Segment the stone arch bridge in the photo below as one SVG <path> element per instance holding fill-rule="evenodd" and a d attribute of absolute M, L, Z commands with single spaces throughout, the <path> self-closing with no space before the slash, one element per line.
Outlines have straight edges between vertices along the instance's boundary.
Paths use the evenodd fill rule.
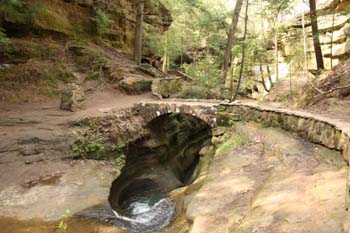
<path fill-rule="evenodd" d="M 200 119 L 207 123 L 211 127 L 216 127 L 218 122 L 218 115 L 220 104 L 220 102 L 214 101 L 210 102 L 208 101 L 204 102 L 196 101 L 178 101 L 165 101 L 143 102 L 135 105 L 134 107 L 137 111 L 143 118 L 145 124 L 147 124 L 156 118 L 165 115 L 173 113 L 180 113 L 190 115 Z"/>

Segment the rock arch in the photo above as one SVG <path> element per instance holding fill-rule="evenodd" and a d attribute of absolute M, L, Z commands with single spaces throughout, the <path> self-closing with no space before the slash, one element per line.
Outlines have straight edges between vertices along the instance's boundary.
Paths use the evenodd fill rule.
<path fill-rule="evenodd" d="M 213 104 L 197 104 L 193 105 L 188 103 L 161 103 L 142 103 L 137 105 L 136 108 L 139 113 L 143 117 L 145 125 L 158 117 L 169 114 L 174 113 L 178 113 L 190 115 L 199 119 L 207 123 L 212 128 L 217 125 L 217 117 L 216 119 L 217 111 L 217 106 Z"/>

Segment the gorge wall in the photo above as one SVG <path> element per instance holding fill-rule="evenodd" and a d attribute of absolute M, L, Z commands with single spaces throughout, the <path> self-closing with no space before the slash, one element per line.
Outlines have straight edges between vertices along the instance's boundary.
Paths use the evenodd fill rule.
<path fill-rule="evenodd" d="M 349 1 L 332 0 L 322 4 L 318 4 L 318 24 L 320 40 L 322 50 L 326 69 L 331 69 L 331 59 L 333 59 L 333 66 L 334 66 L 349 58 L 350 48 L 349 44 L 350 26 L 349 21 L 350 17 L 347 9 L 350 3 Z M 309 12 L 305 12 L 305 22 L 307 37 L 307 45 L 309 56 L 309 69 L 313 70 L 317 68 L 315 59 L 312 55 L 314 51 Z M 298 33 L 302 34 L 302 15 L 297 15 L 294 20 L 290 21 L 288 26 L 291 28 L 296 28 Z M 293 47 L 286 46 L 286 55 L 288 56 L 292 53 Z"/>
<path fill-rule="evenodd" d="M 0 10 L 0 101 L 31 101 L 57 97 L 68 84 L 74 82 L 86 93 L 93 93 L 103 83 L 108 83 L 110 87 L 133 94 L 151 90 L 152 76 L 137 67 L 131 56 L 134 45 L 134 37 L 136 21 L 136 1 L 132 0 L 111 1 L 105 0 L 94 1 L 90 0 L 38 0 L 32 1 L 22 0 L 15 3 L 8 1 L 1 3 Z M 154 1 L 146 0 L 144 14 L 145 35 L 160 35 L 166 31 L 171 24 L 172 20 L 171 14 L 160 1 Z M 154 52 L 147 45 L 148 36 L 145 36 L 144 55 L 151 56 Z"/>
<path fill-rule="evenodd" d="M 88 0 L 61 0 L 57 1 L 51 0 L 38 0 L 34 1 L 25 1 L 16 7 L 9 5 L 0 12 L 0 22 L 6 34 L 10 37 L 21 37 L 30 35 L 39 37 L 50 36 L 54 38 L 71 39 L 98 39 L 101 37 L 115 47 L 128 52 L 132 51 L 133 45 L 136 21 L 136 0 L 130 0 L 115 1 L 101 0 L 96 1 Z M 155 1 L 145 0 L 145 12 L 144 23 L 152 28 L 156 33 L 163 33 L 171 24 L 172 18 L 170 13 L 160 1 Z M 99 30 L 103 23 L 109 24 L 103 32 Z M 108 19 L 105 18 L 108 14 Z"/>

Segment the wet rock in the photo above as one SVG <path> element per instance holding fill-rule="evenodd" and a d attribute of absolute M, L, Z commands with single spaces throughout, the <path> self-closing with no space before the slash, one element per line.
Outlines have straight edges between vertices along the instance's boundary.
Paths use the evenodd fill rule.
<path fill-rule="evenodd" d="M 113 211 L 116 217 L 113 221 L 113 225 L 115 225 L 124 229 L 130 230 L 135 233 L 150 233 L 163 228 L 170 224 L 173 219 L 175 215 L 175 203 L 171 200 L 169 198 L 165 198 L 160 201 L 153 206 L 150 210 L 136 215 L 131 218 L 120 216 L 117 212 Z"/>
<path fill-rule="evenodd" d="M 175 190 L 169 193 L 169 197 L 176 203 L 176 215 L 178 216 L 183 214 L 184 210 L 184 201 L 188 187 L 184 187 Z"/>
<path fill-rule="evenodd" d="M 82 108 L 82 105 L 85 99 L 85 94 L 81 87 L 74 83 L 70 84 L 69 84 L 67 88 L 62 92 L 61 99 L 60 109 L 74 112 L 77 111 Z"/>
<path fill-rule="evenodd" d="M 14 217 L 25 220 L 34 218 L 48 221 L 52 221 L 61 219 L 63 214 L 69 209 L 73 215 L 81 211 L 106 202 L 106 197 L 109 191 L 109 186 L 114 178 L 115 167 L 111 163 L 91 161 L 76 161 L 72 167 L 68 161 L 57 160 L 49 163 L 32 164 L 19 167 L 12 173 L 17 181 L 9 182 L 9 185 L 0 187 L 0 201 L 1 215 L 7 217 Z M 2 172 L 9 172 L 10 168 L 1 167 Z M 2 174 L 2 179 L 10 179 L 9 177 Z M 54 232 L 40 230 L 34 232 Z M 16 233 L 22 231 L 12 231 Z M 90 231 L 80 231 L 84 233 Z"/>
<path fill-rule="evenodd" d="M 57 184 L 60 180 L 61 176 L 62 178 L 62 173 L 56 173 L 58 174 L 47 175 L 37 178 L 39 179 L 34 179 L 25 181 L 25 182 L 22 186 L 25 188 L 31 188 L 37 185 L 53 185 Z"/>

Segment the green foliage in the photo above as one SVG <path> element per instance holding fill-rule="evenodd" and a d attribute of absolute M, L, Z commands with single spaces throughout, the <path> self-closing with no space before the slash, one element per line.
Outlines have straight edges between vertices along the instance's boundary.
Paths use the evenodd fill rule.
<path fill-rule="evenodd" d="M 233 129 L 229 132 L 223 135 L 219 140 L 219 144 L 218 148 L 216 152 L 218 154 L 222 154 L 229 151 L 241 146 L 242 146 L 248 143 L 249 141 L 248 137 L 245 134 L 242 130 L 235 128 L 231 128 Z"/>
<path fill-rule="evenodd" d="M 93 141 L 88 140 L 85 138 L 79 138 L 78 141 L 76 141 L 72 148 L 74 153 L 82 157 L 90 157 L 91 154 L 94 154 L 94 158 L 102 158 L 105 154 L 107 150 L 107 146 L 106 146 L 105 142 L 97 140 Z"/>
<path fill-rule="evenodd" d="M 67 71 L 65 65 L 61 63 L 50 63 L 36 60 L 32 60 L 32 61 L 22 64 L 15 66 L 10 66 L 9 68 L 0 70 L 0 82 L 6 86 L 5 83 L 8 82 L 13 83 L 9 85 L 12 85 L 16 83 L 21 84 L 31 83 L 38 84 L 45 83 L 48 85 L 54 85 L 56 81 L 60 80 L 66 82 L 70 82 L 73 78 L 72 74 Z M 18 72 L 19 69 L 22 72 Z"/>
<path fill-rule="evenodd" d="M 68 226 L 66 222 L 63 220 L 62 220 L 58 223 L 57 228 L 57 229 L 65 231 L 66 229 L 67 231 Z"/>
<path fill-rule="evenodd" d="M 264 0 L 262 4 L 252 4 L 249 11 L 248 32 L 248 40 L 241 41 L 244 21 L 240 19 L 237 33 L 235 43 L 232 50 L 233 66 L 225 86 L 220 81 L 222 76 L 221 72 L 223 59 L 223 54 L 226 47 L 228 33 L 232 16 L 232 11 L 228 9 L 229 1 L 225 0 L 212 1 L 208 0 L 199 0 L 175 1 L 163 0 L 172 13 L 174 20 L 170 28 L 160 40 L 153 34 L 146 34 L 146 41 L 148 36 L 151 38 L 147 44 L 159 53 L 156 54 L 164 58 L 166 54 L 170 61 L 170 69 L 181 69 L 194 79 L 189 89 L 184 89 L 183 93 L 179 94 L 180 97 L 195 98 L 213 98 L 226 99 L 230 97 L 228 93 L 232 82 L 232 89 L 236 85 L 239 71 L 243 42 L 246 46 L 246 59 L 243 72 L 243 78 L 242 89 L 252 89 L 256 84 L 256 68 L 261 65 L 266 65 L 274 62 L 274 51 L 268 50 L 270 41 L 276 33 L 286 33 L 286 28 L 278 22 L 283 15 L 288 11 L 290 4 L 287 0 L 280 1 L 274 0 Z M 184 54 L 191 57 L 194 61 L 192 64 L 179 64 L 179 60 Z M 275 26 L 266 34 L 262 26 L 263 20 Z M 257 18 L 261 20 L 250 20 Z"/>
<path fill-rule="evenodd" d="M 63 216 L 65 219 L 60 221 L 57 225 L 57 229 L 60 231 L 66 231 L 68 227 L 68 223 L 67 225 L 66 220 L 67 219 L 71 217 L 72 217 L 71 211 L 70 210 L 66 210 Z"/>
<path fill-rule="evenodd" d="M 106 137 L 103 127 L 96 120 L 92 119 L 88 119 L 82 122 L 79 122 L 79 126 L 87 127 L 87 131 L 86 129 L 80 132 L 76 140 L 71 148 L 72 152 L 78 157 L 82 157 L 86 159 L 105 159 L 111 157 L 119 156 L 123 156 L 126 145 L 122 137 L 118 136 L 112 141 L 110 138 Z"/>
<path fill-rule="evenodd" d="M 265 12 L 264 13 L 265 18 L 272 20 L 270 21 L 275 21 L 276 24 L 277 23 L 276 20 L 278 21 L 280 16 L 284 13 L 285 13 L 290 9 L 292 1 L 286 0 L 265 0 L 267 3 L 264 8 Z"/>
<path fill-rule="evenodd" d="M 113 161 L 112 159 L 113 166 L 114 165 L 118 167 L 123 167 L 125 165 L 126 155 L 124 154 L 119 155 L 117 158 L 116 157 Z"/>
<path fill-rule="evenodd" d="M 293 48 L 286 53 L 286 61 L 290 66 L 290 71 L 291 73 L 293 69 L 293 73 L 301 72 L 300 76 L 301 74 L 303 76 L 305 63 L 303 38 L 299 31 L 296 29 L 294 29 L 289 30 L 288 35 L 286 38 L 286 42 L 289 48 Z"/>
<path fill-rule="evenodd" d="M 30 60 L 29 62 L 21 64 L 15 65 L 11 65 L 8 67 L 0 70 L 0 84 L 1 90 L 9 93 L 9 98 L 13 98 L 15 100 L 27 98 L 28 90 L 30 90 L 30 94 L 33 95 L 52 97 L 58 96 L 60 92 L 58 88 L 58 81 L 68 82 L 74 78 L 74 77 L 67 69 L 65 65 L 60 62 L 49 62 L 34 60 Z M 23 88 L 24 85 L 27 88 Z M 17 72 L 20 70 L 22 72 Z"/>
<path fill-rule="evenodd" d="M 152 25 L 148 24 L 144 24 L 143 27 L 146 36 L 145 37 L 143 41 L 143 54 L 149 55 L 150 54 L 155 53 L 160 56 L 161 56 L 162 53 L 164 53 L 163 46 L 164 48 L 163 42 L 161 43 L 158 42 L 162 41 L 162 37 L 156 30 Z"/>
<path fill-rule="evenodd" d="M 0 27 L 0 45 L 4 44 L 9 41 L 8 40 L 8 39 L 5 33 L 3 28 Z"/>
<path fill-rule="evenodd" d="M 72 24 L 71 28 L 72 26 L 72 28 L 74 39 L 79 41 L 81 37 L 81 35 L 84 31 L 82 25 L 78 24 Z"/>
<path fill-rule="evenodd" d="M 71 55 L 74 62 L 79 68 L 81 72 L 92 71 L 90 72 L 95 72 L 100 70 L 101 66 L 102 66 L 107 63 L 107 61 L 109 57 L 105 54 L 93 49 L 88 47 L 89 46 L 72 45 L 69 49 Z"/>
<path fill-rule="evenodd" d="M 40 1 L 36 1 L 31 3 L 26 1 L 20 0 L 2 0 L 0 6 L 0 19 L 3 20 L 14 23 L 25 23 L 29 21 L 33 16 L 35 14 L 41 9 L 41 3 Z"/>
<path fill-rule="evenodd" d="M 108 32 L 109 28 L 113 21 L 111 15 L 99 9 L 98 9 L 94 18 L 94 20 L 96 24 L 98 33 L 101 35 L 105 34 Z"/>
<path fill-rule="evenodd" d="M 57 61 L 61 61 L 64 59 L 65 55 L 64 49 L 58 45 L 54 43 L 45 42 L 37 40 L 13 39 L 6 41 L 9 42 L 2 46 L 0 43 L 0 48 L 2 52 L 1 57 L 5 60 L 9 59 L 10 60 L 23 61 L 17 63 L 22 63 L 30 59 L 38 59 L 46 61 L 48 60 Z"/>
<path fill-rule="evenodd" d="M 220 70 L 215 64 L 214 57 L 207 55 L 200 60 L 199 59 L 197 63 L 186 66 L 184 66 L 186 73 L 190 75 L 193 79 L 192 86 L 183 93 L 183 95 L 189 98 L 222 98 L 223 94 L 220 87 Z"/>
<path fill-rule="evenodd" d="M 104 140 L 100 133 L 95 133 L 90 134 L 83 134 L 79 135 L 77 139 L 74 144 L 73 144 L 71 149 L 74 154 L 79 157 L 82 157 L 88 159 L 104 159 L 117 155 L 119 156 L 124 154 L 123 153 L 124 147 L 120 147 L 119 145 L 114 144 L 111 142 Z"/>
<path fill-rule="evenodd" d="M 348 5 L 343 9 L 345 10 L 341 11 L 341 14 L 349 14 L 350 12 L 350 5 Z"/>

